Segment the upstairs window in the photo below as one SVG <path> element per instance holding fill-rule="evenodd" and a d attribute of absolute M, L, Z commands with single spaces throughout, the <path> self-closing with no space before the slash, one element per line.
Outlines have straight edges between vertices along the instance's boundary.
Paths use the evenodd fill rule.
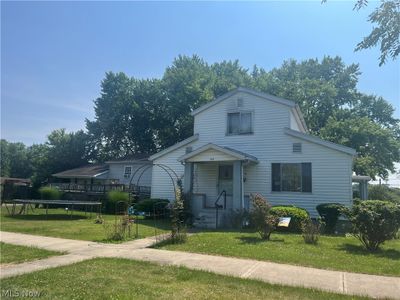
<path fill-rule="evenodd" d="M 132 173 L 132 167 L 130 166 L 125 166 L 124 171 L 124 177 L 126 178 L 130 178 L 130 177 Z"/>
<path fill-rule="evenodd" d="M 272 191 L 279 192 L 312 192 L 312 184 L 311 163 L 272 163 Z"/>
<path fill-rule="evenodd" d="M 252 119 L 252 113 L 250 112 L 235 112 L 233 113 L 228 113 L 228 129 L 227 131 L 229 135 L 248 134 L 252 133 L 253 132 Z"/>

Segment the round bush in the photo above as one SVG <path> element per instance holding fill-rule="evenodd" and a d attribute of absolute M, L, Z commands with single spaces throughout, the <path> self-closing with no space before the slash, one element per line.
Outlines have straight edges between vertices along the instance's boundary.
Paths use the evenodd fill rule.
<path fill-rule="evenodd" d="M 352 208 L 347 210 L 346 213 L 353 227 L 353 234 L 360 240 L 367 250 L 376 251 L 382 243 L 383 243 L 387 240 L 393 239 L 400 228 L 400 205 L 385 201 L 377 200 L 368 200 L 364 201 L 356 201 Z"/>
<path fill-rule="evenodd" d="M 278 227 L 278 230 L 283 231 L 293 232 L 300 233 L 302 232 L 302 225 L 303 223 L 308 221 L 309 219 L 309 215 L 307 211 L 305 209 L 293 206 L 275 206 L 273 207 L 272 207 L 270 213 L 278 217 L 291 217 L 291 220 L 288 228 L 282 227 Z"/>
<path fill-rule="evenodd" d="M 58 189 L 47 186 L 39 188 L 39 192 L 42 200 L 60 200 L 62 196 L 63 193 L 60 191 Z"/>
<path fill-rule="evenodd" d="M 115 214 L 119 209 L 126 208 L 128 207 L 130 202 L 129 195 L 127 192 L 117 191 L 111 191 L 107 193 L 107 200 L 105 204 L 105 211 L 108 213 Z M 122 207 L 117 207 L 117 202 L 122 202 L 127 203 L 120 206 Z"/>
<path fill-rule="evenodd" d="M 338 219 L 344 207 L 343 205 L 336 203 L 324 203 L 316 206 L 316 210 L 317 210 L 322 219 L 325 224 L 325 233 L 331 234 L 335 233 L 335 230 Z"/>

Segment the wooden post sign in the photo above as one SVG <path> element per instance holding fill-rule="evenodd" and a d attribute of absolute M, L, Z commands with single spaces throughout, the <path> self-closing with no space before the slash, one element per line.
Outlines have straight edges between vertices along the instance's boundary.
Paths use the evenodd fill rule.
<path fill-rule="evenodd" d="M 279 220 L 279 222 L 277 226 L 280 227 L 289 227 L 290 221 L 291 221 L 291 217 L 280 217 Z"/>

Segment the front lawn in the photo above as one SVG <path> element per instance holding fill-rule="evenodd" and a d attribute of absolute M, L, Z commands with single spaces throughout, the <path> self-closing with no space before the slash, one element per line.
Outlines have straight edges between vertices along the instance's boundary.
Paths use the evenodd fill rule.
<path fill-rule="evenodd" d="M 267 284 L 259 281 L 242 279 L 219 275 L 201 271 L 190 270 L 184 267 L 162 266 L 146 262 L 141 262 L 123 259 L 99 258 L 67 266 L 50 269 L 1 280 L 2 298 L 7 299 L 4 295 L 8 291 L 14 292 L 35 294 L 42 299 L 112 299 L 367 299 L 358 297 L 352 297 L 309 289 Z"/>
<path fill-rule="evenodd" d="M 49 209 L 49 215 L 45 216 L 45 209 L 35 209 L 33 214 L 30 210 L 28 215 L 18 215 L 12 216 L 8 215 L 7 211 L 3 206 L 1 209 L 1 230 L 5 231 L 23 233 L 37 235 L 56 237 L 71 239 L 103 242 L 106 237 L 103 224 L 95 224 L 95 213 L 91 218 L 83 212 L 75 211 L 72 216 L 66 214 L 65 210 L 61 209 Z M 157 234 L 165 233 L 169 228 L 169 221 L 155 221 L 150 219 L 140 219 L 138 228 L 139 238 L 143 238 Z M 115 215 L 102 215 L 107 224 L 114 224 L 115 220 Z M 132 223 L 132 238 L 134 238 L 136 225 Z"/>
<path fill-rule="evenodd" d="M 286 234 L 272 233 L 270 241 L 262 241 L 257 233 L 245 232 L 203 232 L 188 237 L 188 241 L 184 244 L 166 245 L 157 246 L 169 250 L 174 250 L 239 257 L 261 260 L 335 270 L 382 275 L 400 276 L 400 240 L 394 240 L 386 242 L 382 247 L 381 251 L 372 254 L 364 250 L 361 246 L 359 241 L 353 237 L 343 237 L 321 236 L 318 245 L 309 245 L 304 243 L 301 235 L 293 234 Z"/>
<path fill-rule="evenodd" d="M 58 255 L 62 255 L 62 252 L 50 251 L 33 247 L 29 247 L 13 245 L 0 242 L 0 264 L 11 263 L 20 263 L 40 259 L 46 258 L 52 256 Z"/>

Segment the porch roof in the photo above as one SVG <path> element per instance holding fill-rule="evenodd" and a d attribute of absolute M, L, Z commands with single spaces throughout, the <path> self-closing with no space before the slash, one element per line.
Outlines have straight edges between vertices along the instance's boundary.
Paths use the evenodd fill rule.
<path fill-rule="evenodd" d="M 227 147 L 219 146 L 215 144 L 210 143 L 203 146 L 180 157 L 177 161 L 186 162 L 198 162 L 221 161 L 234 161 L 239 160 L 244 161 L 248 161 L 256 163 L 258 162 L 257 158 L 253 156 L 243 152 Z"/>
<path fill-rule="evenodd" d="M 109 168 L 108 165 L 104 164 L 90 164 L 92 165 L 88 165 L 78 168 L 76 168 L 64 171 L 57 173 L 51 175 L 58 178 L 95 178 L 109 172 Z"/>

